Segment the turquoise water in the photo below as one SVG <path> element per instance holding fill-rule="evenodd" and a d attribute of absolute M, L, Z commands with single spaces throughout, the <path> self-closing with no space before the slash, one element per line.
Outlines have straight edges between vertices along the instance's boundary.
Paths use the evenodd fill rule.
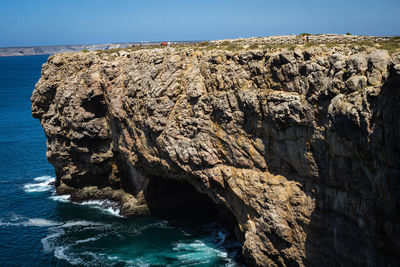
<path fill-rule="evenodd" d="M 46 142 L 44 134 L 39 122 L 31 117 L 30 98 L 35 82 L 39 79 L 41 66 L 47 60 L 47 56 L 0 57 L 0 266 L 68 266 L 72 265 L 85 266 L 238 266 L 237 260 L 240 249 L 239 244 L 232 239 L 227 230 L 216 222 L 204 224 L 174 220 L 166 220 L 151 216 L 132 218 L 120 218 L 118 208 L 114 203 L 107 201 L 91 201 L 78 204 L 70 203 L 65 196 L 56 196 L 53 187 L 48 185 L 54 178 L 54 170 L 45 158 Z"/>

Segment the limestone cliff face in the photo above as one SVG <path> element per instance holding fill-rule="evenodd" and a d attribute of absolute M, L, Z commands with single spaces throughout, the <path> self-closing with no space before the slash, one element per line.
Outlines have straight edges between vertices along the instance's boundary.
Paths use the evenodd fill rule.
<path fill-rule="evenodd" d="M 48 141 L 47 157 L 56 170 L 58 194 L 70 193 L 77 200 L 87 198 L 110 198 L 120 201 L 124 215 L 144 214 L 157 208 L 166 192 L 151 191 L 158 186 L 178 181 L 192 185 L 219 206 L 227 208 L 234 218 L 238 237 L 243 244 L 243 255 L 250 266 L 323 266 L 346 265 L 375 266 L 400 264 L 397 254 L 400 249 L 400 64 L 400 56 L 388 56 L 387 51 L 315 47 L 302 50 L 273 52 L 257 50 L 236 52 L 218 50 L 202 51 L 169 48 L 109 54 L 77 53 L 51 56 L 45 65 L 32 97 L 32 116 L 40 119 Z"/>

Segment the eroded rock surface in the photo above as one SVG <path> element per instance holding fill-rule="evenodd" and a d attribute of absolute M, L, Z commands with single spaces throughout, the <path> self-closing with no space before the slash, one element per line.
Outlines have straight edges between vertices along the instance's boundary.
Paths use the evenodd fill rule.
<path fill-rule="evenodd" d="M 348 265 L 371 266 L 400 264 L 397 255 L 400 248 L 399 176 L 400 160 L 400 56 L 388 56 L 387 51 L 313 47 L 303 50 L 272 52 L 259 50 L 235 52 L 217 50 L 203 51 L 170 48 L 108 54 L 102 53 L 76 53 L 51 56 L 45 65 L 32 97 L 32 115 L 41 120 L 47 139 L 47 158 L 56 169 L 58 194 L 70 193 L 75 200 L 90 198 L 110 198 L 120 201 L 124 215 L 136 215 L 151 212 L 150 197 L 155 197 L 150 188 L 159 181 L 175 180 L 189 183 L 217 204 L 227 208 L 236 220 L 238 238 L 243 242 L 243 255 L 250 266 L 325 266 Z"/>

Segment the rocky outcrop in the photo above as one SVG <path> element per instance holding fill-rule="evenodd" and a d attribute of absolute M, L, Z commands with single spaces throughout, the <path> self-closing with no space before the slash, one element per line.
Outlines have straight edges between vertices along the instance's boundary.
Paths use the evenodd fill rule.
<path fill-rule="evenodd" d="M 187 186 L 194 188 L 214 204 L 224 208 L 232 217 L 231 221 L 243 246 L 243 255 L 250 266 L 325 266 L 348 265 L 368 266 L 399 265 L 397 254 L 400 248 L 399 178 L 400 158 L 400 57 L 377 49 L 361 50 L 343 47 L 312 47 L 290 51 L 273 51 L 254 50 L 234 52 L 219 50 L 176 49 L 172 48 L 113 53 L 76 53 L 51 56 L 45 65 L 32 97 L 32 115 L 41 120 L 47 139 L 47 158 L 55 168 L 57 193 L 70 193 L 75 200 L 90 198 L 110 198 L 120 201 L 124 215 L 144 214 L 158 210 L 169 211 L 181 199 L 186 207 L 206 201 L 194 194 L 185 194 Z"/>

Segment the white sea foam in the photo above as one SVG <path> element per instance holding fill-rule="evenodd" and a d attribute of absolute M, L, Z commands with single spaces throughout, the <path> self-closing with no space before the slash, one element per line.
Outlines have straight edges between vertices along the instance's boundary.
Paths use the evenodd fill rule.
<path fill-rule="evenodd" d="M 60 223 L 53 221 L 45 219 L 39 218 L 31 218 L 33 219 L 29 219 L 28 222 L 24 223 L 27 226 L 44 227 L 49 227 L 53 226 L 60 225 Z"/>
<path fill-rule="evenodd" d="M 107 256 L 107 259 L 114 261 L 119 259 L 119 257 L 117 256 Z"/>
<path fill-rule="evenodd" d="M 216 257 L 220 257 L 225 259 L 228 263 L 232 260 L 228 258 L 228 254 L 223 247 L 214 247 L 206 243 L 201 240 L 196 240 L 190 243 L 178 243 L 174 246 L 173 250 L 177 252 L 177 257 L 181 263 L 192 265 L 190 264 L 205 264 L 209 263 L 210 259 Z"/>
<path fill-rule="evenodd" d="M 76 244 L 85 243 L 89 242 L 96 241 L 102 237 L 100 236 L 96 236 L 98 237 L 93 237 L 81 240 L 77 240 L 76 243 Z"/>
<path fill-rule="evenodd" d="M 34 178 L 35 181 L 52 181 L 53 179 L 53 182 L 55 178 L 51 176 L 49 176 L 45 175 L 47 176 L 42 176 Z"/>
<path fill-rule="evenodd" d="M 71 264 L 72 265 L 83 265 L 84 263 L 84 261 L 83 260 L 79 258 L 73 257 L 73 255 L 67 255 L 66 252 L 68 251 L 69 247 L 70 246 L 59 246 L 54 248 L 54 254 L 56 258 L 65 260 Z"/>
<path fill-rule="evenodd" d="M 11 218 L 9 219 L 13 222 L 26 220 L 25 219 L 27 218 L 19 214 L 12 213 L 11 215 L 10 213 Z"/>
<path fill-rule="evenodd" d="M 145 267 L 149 267 L 152 265 L 146 262 L 146 258 L 144 257 L 139 257 L 141 258 L 136 258 L 134 261 L 130 260 L 125 260 L 124 263 L 128 265 L 126 266 L 136 266 Z"/>
<path fill-rule="evenodd" d="M 57 195 L 54 193 L 55 194 L 49 197 L 49 198 L 55 201 L 60 202 L 65 202 L 63 203 L 69 202 L 73 204 L 95 208 L 105 213 L 118 217 L 124 217 L 120 215 L 120 209 L 117 203 L 106 199 L 102 200 L 91 200 L 80 202 L 74 202 L 70 201 L 70 195 Z"/>
<path fill-rule="evenodd" d="M 212 234 L 204 239 L 200 239 L 194 240 L 190 242 L 179 242 L 173 245 L 173 250 L 177 252 L 177 257 L 180 261 L 186 265 L 199 264 L 205 264 L 209 263 L 210 259 L 216 257 L 223 258 L 225 262 L 225 266 L 240 266 L 233 260 L 235 253 L 230 254 L 226 249 L 226 245 L 227 245 L 233 248 L 241 245 L 238 243 L 229 242 L 229 244 L 225 244 L 228 232 L 223 229 L 222 230 L 218 224 L 210 224 L 206 226 L 208 230 L 213 229 Z"/>
<path fill-rule="evenodd" d="M 25 192 L 31 193 L 32 192 L 43 192 L 51 190 L 53 187 L 53 186 L 49 184 L 55 181 L 55 178 L 50 176 L 41 176 L 33 179 L 39 183 L 29 183 L 24 185 L 24 188 Z"/>
<path fill-rule="evenodd" d="M 89 242 L 97 240 L 101 238 L 103 234 L 85 239 L 79 240 L 72 242 L 67 240 L 67 243 L 65 243 L 65 234 L 69 232 L 71 228 L 76 227 L 84 227 L 86 228 L 96 226 L 105 225 L 103 224 L 90 221 L 81 220 L 77 221 L 69 221 L 63 224 L 59 224 L 49 229 L 49 235 L 42 239 L 41 240 L 44 252 L 49 253 L 53 252 L 55 257 L 66 261 L 72 265 L 85 265 L 86 261 L 80 256 L 84 255 L 88 255 L 90 256 L 99 263 L 101 263 L 98 258 L 97 254 L 89 252 L 75 253 L 73 247 L 78 244 Z"/>
<path fill-rule="evenodd" d="M 114 208 L 110 207 L 104 210 L 112 215 L 120 217 L 124 217 L 120 215 L 120 209 L 118 208 Z"/>
<path fill-rule="evenodd" d="M 30 227 L 28 226 L 35 227 L 50 227 L 60 225 L 60 223 L 53 221 L 45 219 L 39 218 L 30 218 L 28 219 L 23 217 L 19 217 L 19 221 L 18 222 L 15 218 L 8 222 L 6 221 L 0 220 L 0 226 L 23 226 Z"/>
<path fill-rule="evenodd" d="M 0 220 L 0 227 L 3 226 L 18 226 L 22 224 L 20 223 L 18 223 L 6 222 L 2 220 Z"/>
<path fill-rule="evenodd" d="M 64 230 L 56 226 L 53 230 L 53 233 L 42 239 L 43 248 L 44 252 L 49 253 L 53 252 L 55 257 L 66 261 L 71 265 L 94 266 L 98 266 L 104 263 L 104 254 L 85 251 L 83 252 L 74 252 L 74 246 L 78 244 L 97 240 L 100 236 L 83 240 L 79 240 L 74 243 L 65 243 L 61 241 L 65 232 Z M 87 256 L 89 256 L 93 259 L 88 260 Z"/>
<path fill-rule="evenodd" d="M 56 246 L 54 249 L 54 256 L 59 259 L 62 259 L 66 261 L 70 264 L 72 265 L 87 266 L 104 266 L 105 262 L 107 259 L 104 254 L 100 253 L 86 252 L 88 251 L 80 252 L 74 252 L 73 249 L 73 245 L 59 245 L 61 246 Z M 132 265 L 128 265 L 126 266 L 130 266 Z"/>
<path fill-rule="evenodd" d="M 42 247 L 43 245 L 43 250 L 48 253 L 50 253 L 53 249 L 53 243 L 50 241 L 59 237 L 63 234 L 64 234 L 64 230 L 59 228 L 54 228 L 53 231 L 53 233 L 49 235 L 44 238 L 41 239 Z"/>
<path fill-rule="evenodd" d="M 60 226 L 60 227 L 65 228 L 75 227 L 78 226 L 82 227 L 83 226 L 104 226 L 104 224 L 100 223 L 93 222 L 89 221 L 82 220 L 80 221 L 69 221 L 61 225 Z"/>
<path fill-rule="evenodd" d="M 69 197 L 70 199 L 70 195 L 57 195 L 55 194 L 49 197 L 49 198 L 55 201 L 62 202 L 70 202 Z"/>
<path fill-rule="evenodd" d="M 54 232 L 54 229 L 58 228 L 60 229 L 64 228 L 81 227 L 86 227 L 109 226 L 106 224 L 89 221 L 84 220 L 74 221 L 68 221 L 64 223 L 54 221 L 46 219 L 40 218 L 23 218 L 22 216 L 21 221 L 17 221 L 13 220 L 11 221 L 5 221 L 2 219 L 0 219 L 0 226 L 15 226 L 38 227 L 50 227 Z"/>
<path fill-rule="evenodd" d="M 113 216 L 122 217 L 124 217 L 120 215 L 120 210 L 117 203 L 106 199 L 104 200 L 92 200 L 84 201 L 80 203 L 75 203 L 80 205 L 89 206 L 100 210 L 103 212 L 113 215 Z"/>
<path fill-rule="evenodd" d="M 95 206 L 95 205 L 99 206 L 103 206 L 102 205 L 107 202 L 107 200 L 86 200 L 88 201 L 84 201 L 77 204 L 84 205 L 90 205 Z"/>

